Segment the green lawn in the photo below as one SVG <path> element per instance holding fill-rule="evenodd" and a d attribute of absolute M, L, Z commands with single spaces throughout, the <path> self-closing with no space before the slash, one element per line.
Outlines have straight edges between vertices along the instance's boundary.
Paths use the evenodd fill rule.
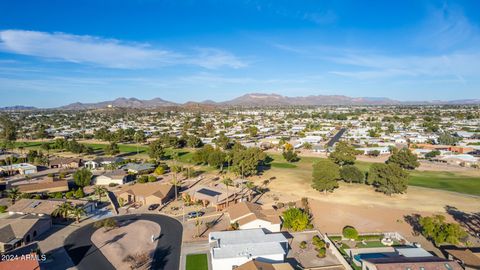
<path fill-rule="evenodd" d="M 186 258 L 186 270 L 208 270 L 208 263 L 207 254 L 188 254 Z"/>
<path fill-rule="evenodd" d="M 278 168 L 283 168 L 287 169 L 296 168 L 297 166 L 295 164 L 282 162 L 274 162 L 270 163 L 271 167 Z"/>
<path fill-rule="evenodd" d="M 480 196 L 480 177 L 475 177 L 466 175 L 459 172 L 437 171 L 411 171 L 410 176 L 409 185 L 456 192 L 461 193 Z M 295 163 L 296 168 L 288 168 L 276 166 L 273 166 L 274 163 L 282 164 L 286 162 L 280 154 L 273 154 L 269 153 L 269 155 L 273 160 L 272 162 L 272 168 L 283 168 L 282 172 L 287 173 L 295 174 L 298 179 L 302 179 L 304 181 L 311 181 L 311 167 L 314 162 L 321 159 L 320 157 L 301 157 L 300 161 Z M 369 169 L 372 163 L 361 161 L 356 161 L 354 165 L 366 173 Z"/>

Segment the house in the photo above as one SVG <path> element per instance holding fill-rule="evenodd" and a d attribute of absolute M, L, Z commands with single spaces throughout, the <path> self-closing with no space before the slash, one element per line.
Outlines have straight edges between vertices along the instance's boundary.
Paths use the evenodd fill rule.
<path fill-rule="evenodd" d="M 153 172 L 155 169 L 155 164 L 149 163 L 144 163 L 140 164 L 136 163 L 127 163 L 127 164 L 121 167 L 121 169 L 127 170 L 129 173 L 140 174 L 144 174 Z"/>
<path fill-rule="evenodd" d="M 0 252 L 5 252 L 29 243 L 51 228 L 52 224 L 51 218 L 47 216 L 43 217 L 31 215 L 11 215 L 7 217 L 0 219 Z"/>
<path fill-rule="evenodd" d="M 385 146 L 386 147 L 372 147 L 358 148 L 354 149 L 363 153 L 363 155 L 370 155 L 377 152 L 379 155 L 383 155 L 390 154 L 390 148 Z"/>
<path fill-rule="evenodd" d="M 78 158 L 58 158 L 51 160 L 49 163 L 49 167 L 52 168 L 56 168 L 75 169 L 80 168 L 82 163 L 82 159 Z"/>
<path fill-rule="evenodd" d="M 89 160 L 85 162 L 84 162 L 83 166 L 88 169 L 93 170 L 97 169 L 101 167 L 107 166 L 112 164 L 119 163 L 124 161 L 124 159 L 120 157 L 100 157 L 102 158 L 97 158 L 93 160 Z"/>
<path fill-rule="evenodd" d="M 479 164 L 479 158 L 468 154 L 459 154 L 457 155 L 447 155 L 437 158 L 441 161 L 443 161 L 449 164 L 465 166 L 474 166 Z"/>
<path fill-rule="evenodd" d="M 85 211 L 87 215 L 93 212 L 95 208 L 94 202 L 90 201 L 83 200 L 61 199 L 48 199 L 44 200 L 32 199 L 26 199 L 24 198 L 19 200 L 13 205 L 11 205 L 8 209 L 10 215 L 31 215 L 44 216 L 46 215 L 51 216 L 54 211 L 62 204 L 66 202 L 70 203 L 73 205 L 79 206 L 81 205 Z"/>
<path fill-rule="evenodd" d="M 217 211 L 223 210 L 228 205 L 243 201 L 248 201 L 251 194 L 250 190 L 233 186 L 229 186 L 228 188 L 223 184 L 218 184 L 213 186 L 201 185 L 196 185 L 182 193 L 182 197 L 186 200 L 193 202 L 201 201 L 204 207 L 211 206 L 215 207 Z"/>
<path fill-rule="evenodd" d="M 37 173 L 37 167 L 34 165 L 26 163 L 18 163 L 20 164 L 15 164 L 4 166 L 0 166 L 0 174 L 3 173 L 11 175 L 16 174 L 27 175 L 35 173 Z"/>
<path fill-rule="evenodd" d="M 276 233 L 268 234 L 262 229 L 251 229 L 249 230 L 211 232 L 209 235 L 209 243 L 211 247 L 210 251 L 213 270 L 220 270 L 233 269 L 246 263 L 254 259 L 257 261 L 268 263 L 283 263 L 289 248 L 289 244 L 287 239 L 282 233 Z"/>
<path fill-rule="evenodd" d="M 279 232 L 281 225 L 281 220 L 278 213 L 273 209 L 263 209 L 261 205 L 249 202 L 240 202 L 227 208 L 227 212 L 230 218 L 230 223 L 237 223 L 240 230 L 259 228 L 265 229 L 270 232 Z"/>
<path fill-rule="evenodd" d="M 423 257 L 410 257 L 397 256 L 393 257 L 376 258 L 368 259 L 364 259 L 362 265 L 362 270 L 404 270 L 409 269 L 414 270 L 418 269 L 427 270 L 461 270 L 463 269 L 457 262 L 440 258 L 435 256 Z"/>
<path fill-rule="evenodd" d="M 34 257 L 39 255 L 34 254 L 29 254 L 27 255 L 23 255 L 27 259 L 7 260 L 0 261 L 0 270 L 40 270 L 44 268 L 40 266 L 38 258 Z M 30 258 L 26 257 L 30 256 Z"/>
<path fill-rule="evenodd" d="M 129 176 L 127 172 L 121 169 L 119 170 L 108 171 L 102 174 L 95 177 L 93 181 L 95 185 L 108 185 L 112 184 L 121 185 L 127 183 Z"/>
<path fill-rule="evenodd" d="M 293 270 L 294 268 L 288 263 L 272 263 L 262 262 L 254 259 L 241 265 L 236 268 L 235 270 Z"/>
<path fill-rule="evenodd" d="M 126 204 L 136 203 L 143 205 L 158 204 L 162 205 L 167 202 L 171 199 L 174 193 L 174 185 L 154 182 L 153 183 L 149 183 L 129 185 L 122 186 L 120 190 L 116 192 L 117 200 L 122 201 Z"/>
<path fill-rule="evenodd" d="M 475 252 L 468 248 L 459 248 L 457 249 L 446 249 L 445 251 L 448 255 L 448 259 L 453 260 L 459 263 L 464 269 L 469 270 L 476 270 L 480 269 L 480 253 L 479 251 Z"/>
<path fill-rule="evenodd" d="M 65 192 L 69 190 L 69 189 L 67 180 L 59 179 L 55 179 L 51 177 L 47 177 L 37 180 L 31 183 L 15 185 L 21 193 L 44 193 Z"/>

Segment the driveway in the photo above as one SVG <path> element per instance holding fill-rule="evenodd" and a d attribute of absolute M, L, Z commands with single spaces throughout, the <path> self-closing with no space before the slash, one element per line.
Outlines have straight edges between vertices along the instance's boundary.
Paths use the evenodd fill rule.
<path fill-rule="evenodd" d="M 177 220 L 168 216 L 153 214 L 138 214 L 136 215 L 129 215 L 113 217 L 116 221 L 137 220 L 145 220 L 154 222 L 160 224 L 162 232 L 156 248 L 152 264 L 152 269 L 179 269 L 180 255 L 183 229 L 181 223 Z M 93 222 L 78 229 L 68 236 L 65 241 L 65 248 L 68 254 L 71 258 L 75 266 L 80 270 L 99 269 L 106 270 L 115 269 L 111 263 L 105 258 L 100 250 L 92 243 L 91 238 L 96 229 L 93 226 Z"/>

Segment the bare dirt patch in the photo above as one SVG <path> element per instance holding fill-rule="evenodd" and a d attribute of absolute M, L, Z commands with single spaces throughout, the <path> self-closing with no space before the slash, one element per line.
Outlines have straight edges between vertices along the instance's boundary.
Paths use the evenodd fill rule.
<path fill-rule="evenodd" d="M 154 222 L 142 220 L 138 220 L 128 224 L 124 224 L 120 223 L 118 228 L 106 231 L 102 228 L 99 229 L 93 234 L 91 239 L 95 246 L 100 249 L 102 253 L 111 263 L 116 269 L 121 269 L 130 270 L 130 264 L 125 262 L 124 259 L 128 256 L 135 256 L 141 254 L 147 254 L 151 258 L 158 242 L 152 242 L 151 239 L 152 235 L 159 236 L 160 234 L 160 226 Z"/>

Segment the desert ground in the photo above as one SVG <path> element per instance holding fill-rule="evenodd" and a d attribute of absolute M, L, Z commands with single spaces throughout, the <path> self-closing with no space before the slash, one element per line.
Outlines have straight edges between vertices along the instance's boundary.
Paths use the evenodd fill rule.
<path fill-rule="evenodd" d="M 106 232 L 105 232 L 103 228 L 98 229 L 92 236 L 92 241 L 101 251 L 104 255 L 112 264 L 117 269 L 126 270 L 130 270 L 130 264 L 122 261 L 129 255 L 148 253 L 151 256 L 157 245 L 157 241 L 153 242 L 151 240 L 152 235 L 159 236 L 160 234 L 160 226 L 154 222 L 142 220 L 138 220 L 128 224 L 119 224 L 119 227 Z"/>

